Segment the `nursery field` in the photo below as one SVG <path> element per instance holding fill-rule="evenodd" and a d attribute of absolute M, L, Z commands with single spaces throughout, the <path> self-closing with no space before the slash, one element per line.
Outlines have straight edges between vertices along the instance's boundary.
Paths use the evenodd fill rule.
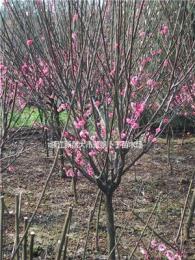
<path fill-rule="evenodd" d="M 157 0 L 5 0 L 0 5 L 0 260 L 42 260 L 46 259 L 61 260 L 104 260 L 195 260 L 195 51 L 195 0 L 182 1 Z"/>
<path fill-rule="evenodd" d="M 167 145 L 165 139 L 159 139 L 153 150 L 142 157 L 124 178 L 113 199 L 113 205 L 115 212 L 115 220 L 118 240 L 117 251 L 120 255 L 120 259 L 129 259 L 138 241 L 137 249 L 131 259 L 143 259 L 140 253 L 140 246 L 148 247 L 151 240 L 155 239 L 163 243 L 170 249 L 175 247 L 174 239 L 177 235 L 185 202 L 195 165 L 195 139 L 191 137 L 184 140 L 185 144 L 181 145 L 181 139 L 176 139 L 171 142 L 171 151 L 170 155 L 172 167 L 171 173 L 167 157 Z M 79 177 L 76 187 L 78 196 L 77 204 L 74 198 L 71 178 L 61 178 L 58 173 L 60 169 L 56 166 L 39 209 L 33 220 L 30 230 L 35 232 L 35 238 L 33 254 L 35 259 L 55 259 L 57 243 L 61 236 L 64 219 L 69 207 L 72 207 L 72 213 L 67 250 L 67 259 L 83 259 L 84 250 L 86 259 L 107 259 L 105 214 L 103 200 L 100 208 L 100 196 L 95 207 L 97 188 L 89 183 L 85 178 Z M 14 219 L 15 211 L 15 193 L 21 194 L 20 237 L 23 232 L 23 217 L 31 217 L 40 196 L 53 161 L 51 150 L 48 158 L 42 143 L 36 135 L 31 137 L 26 146 L 24 155 L 18 159 L 14 165 L 14 169 L 9 170 L 3 174 L 4 183 L 5 203 L 8 210 L 5 219 L 5 254 L 8 260 L 12 250 L 15 233 Z M 191 228 L 190 239 L 185 243 L 183 233 L 179 236 L 178 243 L 188 259 L 195 259 L 195 218 Z M 146 228 L 146 223 L 157 201 L 160 196 L 158 204 Z M 14 145 L 19 146 L 21 141 L 16 141 Z M 90 221 L 90 214 L 93 209 L 94 213 Z M 188 207 L 184 219 L 185 224 L 188 211 Z M 97 222 L 99 226 L 97 235 Z M 99 211 L 99 221 L 97 221 Z"/>

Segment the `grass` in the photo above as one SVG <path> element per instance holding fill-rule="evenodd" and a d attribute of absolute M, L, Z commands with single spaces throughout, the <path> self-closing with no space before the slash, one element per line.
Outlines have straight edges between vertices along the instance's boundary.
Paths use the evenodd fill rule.
<path fill-rule="evenodd" d="M 37 108 L 33 107 L 27 107 L 20 111 L 16 111 L 14 112 L 11 124 L 11 128 L 29 127 L 31 127 L 35 124 L 37 123 L 38 124 L 45 123 L 45 120 L 43 116 L 43 122 L 41 122 L 40 112 Z M 63 125 L 65 123 L 67 116 L 67 115 L 66 111 L 64 111 L 60 113 L 60 121 Z"/>
<path fill-rule="evenodd" d="M 25 127 L 29 127 L 33 126 L 34 123 L 41 123 L 39 112 L 37 108 L 31 108 L 27 107 L 20 111 L 15 111 L 13 114 L 12 122 L 11 123 L 11 127 L 14 128 Z"/>

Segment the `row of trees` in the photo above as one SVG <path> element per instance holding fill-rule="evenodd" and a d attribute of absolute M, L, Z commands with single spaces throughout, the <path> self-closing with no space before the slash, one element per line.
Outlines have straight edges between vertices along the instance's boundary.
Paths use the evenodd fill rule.
<path fill-rule="evenodd" d="M 66 174 L 75 177 L 81 175 L 97 186 L 104 194 L 107 220 L 108 242 L 108 249 L 111 259 L 115 260 L 115 239 L 114 212 L 112 202 L 113 196 L 121 182 L 122 177 L 126 174 L 131 174 L 131 168 L 152 146 L 156 141 L 157 136 L 162 132 L 178 113 L 183 113 L 185 109 L 194 115 L 195 106 L 190 106 L 194 100 L 195 81 L 194 76 L 195 63 L 194 50 L 194 3 L 189 1 L 105 1 L 35 1 L 26 2 L 5 1 L 1 14 L 1 87 L 0 92 L 2 112 L 1 159 L 5 141 L 9 137 L 8 133 L 14 111 L 21 111 L 27 106 L 33 106 L 39 109 L 44 116 L 45 123 L 58 140 L 65 140 L 69 142 L 81 142 L 86 144 L 76 150 L 71 147 L 63 149 L 58 149 L 62 171 Z M 139 140 L 144 140 L 143 146 L 139 149 L 127 145 Z M 64 125 L 60 120 L 60 114 L 65 111 L 66 118 Z"/>

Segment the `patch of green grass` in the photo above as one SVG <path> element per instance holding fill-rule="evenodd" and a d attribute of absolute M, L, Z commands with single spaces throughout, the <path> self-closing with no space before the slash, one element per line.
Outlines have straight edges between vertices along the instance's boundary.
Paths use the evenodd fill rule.
<path fill-rule="evenodd" d="M 27 127 L 31 127 L 35 122 L 40 123 L 41 123 L 39 112 L 37 108 L 31 108 L 27 107 L 23 109 L 25 110 L 19 111 L 15 111 L 13 114 L 11 125 L 12 128 Z"/>
<path fill-rule="evenodd" d="M 67 111 L 64 111 L 60 112 L 59 118 L 61 123 L 61 124 L 65 124 L 66 121 L 68 116 Z"/>
<path fill-rule="evenodd" d="M 13 115 L 11 124 L 11 128 L 28 127 L 32 127 L 34 123 L 42 124 L 41 123 L 40 112 L 37 108 L 33 107 L 27 107 L 23 109 L 25 110 L 19 111 L 15 111 Z M 59 114 L 60 122 L 62 125 L 66 122 L 67 118 L 67 113 L 68 112 L 64 111 Z M 43 118 L 43 122 L 45 122 L 44 116 Z M 49 112 L 48 114 L 50 114 Z"/>

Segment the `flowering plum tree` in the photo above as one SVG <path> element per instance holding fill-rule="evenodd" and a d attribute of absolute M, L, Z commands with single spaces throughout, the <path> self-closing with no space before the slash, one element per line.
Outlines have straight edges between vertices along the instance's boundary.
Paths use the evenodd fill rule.
<path fill-rule="evenodd" d="M 6 44 L 6 58 L 12 61 L 14 67 L 21 99 L 25 102 L 26 98 L 33 100 L 36 106 L 40 106 L 46 111 L 53 109 L 57 116 L 62 110 L 67 110 L 67 116 L 64 128 L 57 124 L 59 137 L 66 142 L 62 153 L 69 163 L 63 167 L 68 176 L 84 176 L 104 193 L 108 238 L 108 248 L 110 259 L 115 259 L 115 228 L 114 224 L 113 195 L 120 184 L 123 176 L 130 173 L 132 167 L 152 146 L 156 141 L 158 136 L 180 109 L 180 105 L 174 108 L 174 103 L 181 94 L 180 90 L 185 82 L 193 82 L 194 59 L 192 48 L 187 54 L 185 50 L 186 42 L 194 44 L 188 27 L 188 33 L 184 32 L 184 28 L 190 19 L 190 13 L 185 10 L 180 2 L 174 3 L 173 8 L 173 15 L 166 17 L 162 11 L 170 7 L 170 1 L 159 2 L 143 1 L 63 1 L 53 2 L 37 1 L 20 4 L 8 1 L 6 8 L 7 19 L 2 15 L 2 37 Z"/>

